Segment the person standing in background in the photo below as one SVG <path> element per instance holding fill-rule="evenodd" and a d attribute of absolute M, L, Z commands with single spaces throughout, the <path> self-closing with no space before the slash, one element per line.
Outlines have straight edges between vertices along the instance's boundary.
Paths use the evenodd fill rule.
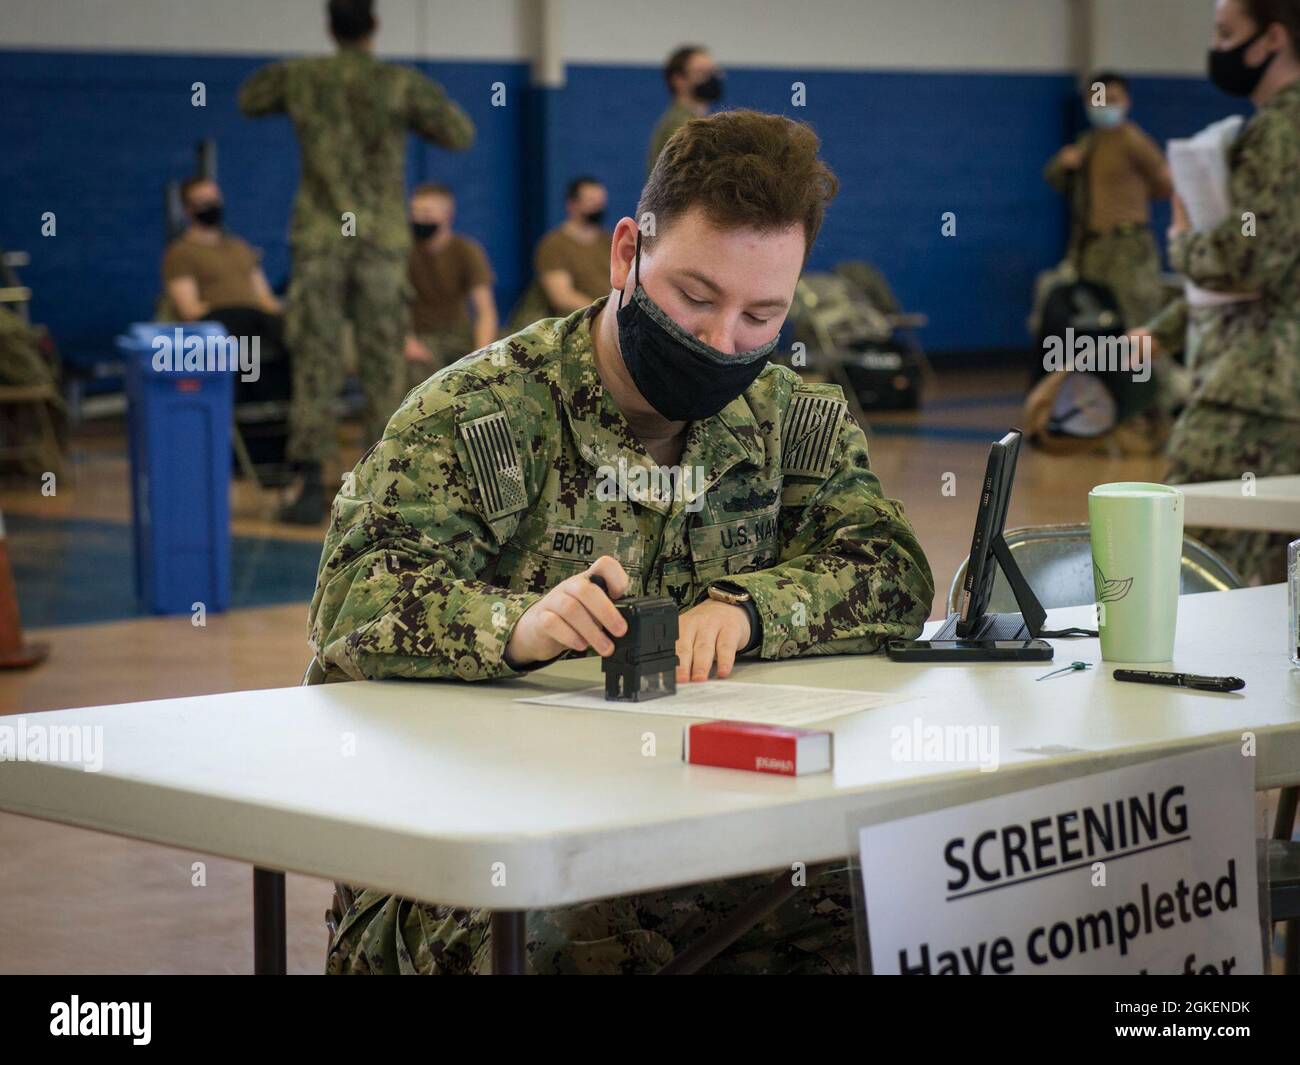
<path fill-rule="evenodd" d="M 286 307 L 286 339 L 295 356 L 288 456 L 298 464 L 303 483 L 298 497 L 281 511 L 281 520 L 301 524 L 319 524 L 326 512 L 322 467 L 337 455 L 335 403 L 344 378 L 340 339 L 345 319 L 353 323 L 359 374 L 366 399 L 365 445 L 377 442 L 405 392 L 407 381 L 403 344 L 407 259 L 411 243 L 403 202 L 407 131 L 448 149 L 463 150 L 474 142 L 474 125 L 437 84 L 410 68 L 379 61 L 371 54 L 376 22 L 372 0 L 328 0 L 329 30 L 338 47 L 335 56 L 277 62 L 255 72 L 242 87 L 238 105 L 250 118 L 285 111 L 292 119 L 300 147 L 301 177 L 291 229 L 293 267 Z"/>
<path fill-rule="evenodd" d="M 1185 296 L 1174 301 L 1153 321 L 1129 335 L 1151 338 L 1155 356 L 1185 347 L 1193 376 L 1190 399 L 1177 420 L 1169 444 L 1168 483 L 1176 484 L 1300 473 L 1300 0 L 1218 0 L 1208 66 L 1209 80 L 1230 95 L 1248 97 L 1258 108 L 1228 150 L 1230 212 L 1223 223 L 1206 231 L 1193 231 L 1181 200 L 1176 196 L 1169 239 L 1170 265 L 1202 290 L 1240 296 L 1231 302 L 1191 305 Z M 1190 530 L 1225 558 L 1247 582 L 1275 583 L 1285 580 L 1287 542 L 1297 533 Z"/>
<path fill-rule="evenodd" d="M 498 314 L 492 287 L 495 279 L 484 250 L 478 242 L 453 231 L 455 200 L 451 189 L 441 184 L 423 184 L 414 190 L 411 200 L 411 226 L 414 242 L 409 258 L 408 276 L 413 292 L 411 307 L 412 330 L 405 338 L 411 388 L 420 383 L 430 374 L 470 352 L 486 346 L 497 338 Z M 473 307 L 473 325 L 466 305 Z"/>
<path fill-rule="evenodd" d="M 663 74 L 672 102 L 657 123 L 652 134 L 647 161 L 647 174 L 651 171 L 664 146 L 673 133 L 690 119 L 708 114 L 710 107 L 721 100 L 723 92 L 723 75 L 708 50 L 700 45 L 684 45 L 675 50 L 665 63 Z"/>
<path fill-rule="evenodd" d="M 1169 199 L 1172 189 L 1168 166 L 1157 144 L 1128 117 L 1132 103 L 1127 81 L 1117 73 L 1106 71 L 1093 74 L 1084 92 L 1084 111 L 1092 128 L 1073 143 L 1062 148 L 1046 165 L 1043 176 L 1054 188 L 1069 195 L 1072 221 L 1068 258 L 1074 263 L 1080 279 L 1104 285 L 1113 292 L 1129 329 L 1157 314 L 1166 298 L 1160 278 L 1160 256 L 1149 225 L 1151 201 Z"/>

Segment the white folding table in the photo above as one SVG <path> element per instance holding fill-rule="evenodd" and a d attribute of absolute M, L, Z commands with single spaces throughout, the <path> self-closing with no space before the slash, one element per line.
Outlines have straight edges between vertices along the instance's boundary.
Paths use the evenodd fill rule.
<path fill-rule="evenodd" d="M 1255 733 L 1257 745 L 1256 787 L 1300 784 L 1300 672 L 1291 671 L 1286 653 L 1285 589 L 1274 586 L 1183 597 L 1173 669 L 1242 676 L 1247 688 L 1232 696 L 1115 682 L 1093 639 L 1057 640 L 1055 663 L 904 664 L 876 655 L 742 663 L 737 680 L 898 693 L 904 701 L 836 719 L 834 771 L 798 779 L 682 764 L 682 718 L 654 714 L 552 708 L 518 703 L 517 697 L 599 684 L 597 659 L 568 661 L 510 682 L 358 682 L 246 692 L 27 714 L 23 725 L 102 727 L 104 762 L 100 772 L 54 762 L 0 762 L 0 810 L 248 861 L 257 867 L 258 970 L 283 970 L 283 870 L 297 871 L 449 905 L 489 908 L 501 936 L 496 971 L 521 969 L 524 912 L 718 878 L 839 860 L 851 851 L 848 817 L 886 805 L 900 817 L 938 802 L 963 802 Z M 918 718 L 927 725 L 997 726 L 999 770 L 985 773 L 970 765 L 894 761 L 894 728 L 912 728 Z M 1049 626 L 1091 625 L 1091 606 L 1049 611 Z M 1042 673 L 1077 659 L 1096 663 L 1092 669 L 1037 682 Z"/>
<path fill-rule="evenodd" d="M 1185 526 L 1277 532 L 1293 532 L 1300 537 L 1300 475 L 1256 478 L 1250 485 L 1251 494 L 1245 494 L 1245 481 L 1233 480 L 1178 485 L 1186 499 Z"/>

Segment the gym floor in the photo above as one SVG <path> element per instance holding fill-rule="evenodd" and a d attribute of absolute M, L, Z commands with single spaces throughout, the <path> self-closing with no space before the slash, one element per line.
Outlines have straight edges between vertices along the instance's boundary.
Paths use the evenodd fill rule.
<path fill-rule="evenodd" d="M 71 472 L 48 498 L 35 487 L 0 490 L 0 498 L 27 636 L 51 644 L 49 661 L 34 670 L 0 674 L 0 715 L 298 684 L 308 660 L 305 621 L 324 529 L 290 529 L 268 520 L 277 498 L 237 482 L 234 492 L 234 606 L 197 627 L 187 617 L 143 617 L 133 601 L 130 547 L 130 497 L 123 425 L 109 421 L 84 424 L 73 436 Z M 27 973 L 239 973 L 252 971 L 252 870 L 242 863 L 0 813 L 0 895 L 8 901 L 0 915 L 0 970 Z M 944 370 L 936 375 L 921 411 L 873 415 L 868 431 L 872 464 L 888 495 L 903 501 L 934 571 L 937 589 L 933 616 L 943 616 L 949 581 L 966 554 L 989 444 L 1020 421 L 1022 376 L 1014 372 Z M 1087 490 L 1107 480 L 1159 480 L 1163 460 L 1051 456 L 1026 449 L 1021 456 L 1008 526 L 1086 521 Z M 287 879 L 289 972 L 320 973 L 327 937 L 323 920 L 333 889 L 327 881 L 291 874 Z M 345 452 L 349 466 L 361 453 L 354 426 Z M 205 885 L 195 886 L 195 862 L 204 863 Z"/>

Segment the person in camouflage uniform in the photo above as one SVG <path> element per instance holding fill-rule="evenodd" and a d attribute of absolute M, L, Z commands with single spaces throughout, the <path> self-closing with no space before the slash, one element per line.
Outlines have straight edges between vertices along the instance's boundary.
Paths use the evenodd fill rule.
<path fill-rule="evenodd" d="M 1210 292 L 1244 294 L 1241 300 L 1224 304 L 1192 306 L 1180 297 L 1147 326 L 1157 355 L 1185 346 L 1193 383 L 1190 399 L 1175 424 L 1169 444 L 1167 481 L 1172 484 L 1241 479 L 1246 492 L 1247 478 L 1300 473 L 1300 56 L 1300 0 L 1225 0 L 1218 5 L 1217 50 L 1229 55 L 1235 48 L 1254 87 L 1228 81 L 1222 87 L 1247 92 L 1258 108 L 1228 151 L 1230 211 L 1225 222 L 1203 233 L 1192 230 L 1178 201 L 1169 240 L 1170 265 L 1197 286 Z M 1300 532 L 1276 533 L 1194 528 L 1187 530 L 1220 553 L 1247 582 L 1273 583 L 1285 580 L 1286 544 Z"/>
<path fill-rule="evenodd" d="M 288 456 L 303 468 L 303 492 L 282 514 L 283 520 L 314 525 L 324 515 L 325 501 L 321 467 L 337 454 L 335 405 L 343 380 L 341 338 L 345 319 L 352 322 L 360 378 L 366 400 L 364 431 L 367 444 L 376 440 L 407 389 L 403 327 L 406 297 L 405 275 L 410 241 L 404 202 L 404 169 L 407 131 L 452 150 L 469 148 L 475 135 L 471 121 L 434 82 L 410 68 L 377 61 L 370 52 L 376 23 L 368 0 L 331 0 L 328 9 L 338 49 L 334 56 L 277 62 L 254 73 L 240 90 L 239 105 L 248 117 L 288 112 L 299 140 L 302 174 L 290 234 L 294 262 L 285 315 L 285 339 L 294 355 Z"/>
<path fill-rule="evenodd" d="M 567 654 L 610 653 L 623 624 L 612 602 L 626 595 L 665 595 L 679 606 L 678 682 L 728 676 L 738 652 L 768 658 L 877 651 L 888 638 L 915 636 L 928 615 L 934 591 L 932 574 L 900 504 L 885 497 L 869 463 L 866 439 L 837 386 L 804 384 L 794 372 L 767 362 L 836 180 L 817 157 L 817 139 L 808 127 L 781 117 L 733 110 L 693 124 L 664 151 L 643 193 L 636 216 L 657 218 L 657 235 L 643 238 L 630 217 L 616 227 L 609 295 L 564 318 L 545 319 L 440 371 L 408 396 L 379 441 L 348 476 L 335 502 L 310 613 L 310 643 L 327 673 L 355 678 L 510 678 Z M 527 952 L 532 972 L 645 972 L 658 967 L 771 881 L 772 873 L 529 914 Z M 489 915 L 358 890 L 330 946 L 330 973 L 483 972 L 490 962 Z M 842 869 L 814 872 L 793 898 L 715 959 L 707 972 L 850 972 L 856 965 L 848 874 Z M 644 372 L 644 331 L 676 339 L 652 353 L 671 370 L 666 387 Z M 704 352 L 717 382 L 680 383 Z M 738 167 L 745 167 L 746 200 L 736 201 Z M 603 576 L 608 596 L 586 577 Z"/>
<path fill-rule="evenodd" d="M 657 122 L 652 134 L 646 162 L 647 174 L 652 170 L 665 144 L 678 129 L 693 118 L 708 114 L 710 106 L 721 99 L 723 82 L 721 73 L 708 50 L 699 45 L 684 45 L 675 50 L 665 63 L 663 74 L 672 102 Z"/>

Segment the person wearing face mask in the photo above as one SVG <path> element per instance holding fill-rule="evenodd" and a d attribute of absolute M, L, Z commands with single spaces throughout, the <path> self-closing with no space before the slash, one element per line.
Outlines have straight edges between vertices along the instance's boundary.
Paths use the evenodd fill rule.
<path fill-rule="evenodd" d="M 1169 442 L 1166 481 L 1174 484 L 1300 473 L 1300 0 L 1218 0 L 1207 66 L 1210 81 L 1230 96 L 1248 98 L 1257 108 L 1228 150 L 1230 210 L 1224 223 L 1202 232 L 1192 228 L 1181 200 L 1175 197 L 1168 247 L 1170 265 L 1202 291 L 1232 295 L 1228 302 L 1180 298 L 1133 336 L 1151 336 L 1156 359 L 1185 345 L 1192 374 L 1191 397 L 1176 422 Z M 1197 529 L 1190 531 L 1224 556 L 1243 578 L 1269 584 L 1285 580 L 1286 544 L 1296 534 Z"/>
<path fill-rule="evenodd" d="M 563 316 L 588 305 L 607 289 L 609 256 L 612 236 L 604 224 L 608 195 L 604 185 L 594 178 L 584 176 L 573 179 L 567 186 L 565 200 L 566 220 L 538 242 L 534 262 L 537 278 L 552 315 Z"/>
<path fill-rule="evenodd" d="M 603 296 L 564 318 L 542 320 L 437 374 L 409 394 L 381 441 L 343 482 L 325 543 L 310 615 L 310 643 L 326 673 L 357 678 L 414 677 L 480 680 L 517 677 L 567 655 L 608 654 L 626 627 L 614 603 L 625 596 L 664 595 L 679 606 L 678 682 L 728 677 L 742 653 L 765 659 L 878 651 L 889 638 L 916 635 L 929 613 L 934 590 L 932 573 L 900 504 L 887 498 L 870 466 L 866 439 L 837 385 L 809 385 L 770 358 L 836 183 L 810 127 L 783 117 L 739 109 L 692 121 L 674 137 L 656 163 L 634 213 L 652 235 L 624 216 L 615 227 Z M 649 972 L 772 882 L 755 876 L 529 915 L 530 965 L 534 972 Z M 359 890 L 330 946 L 327 972 L 481 972 L 490 960 L 488 916 Z M 849 881 L 842 871 L 811 876 L 805 888 L 705 969 L 718 972 L 853 972 L 856 961 Z"/>
<path fill-rule="evenodd" d="M 405 207 L 405 164 L 410 133 L 448 150 L 465 151 L 475 140 L 474 122 L 437 84 L 413 67 L 379 60 L 373 52 L 379 27 L 372 0 L 328 0 L 324 5 L 335 52 L 329 56 L 295 58 L 269 64 L 254 72 L 239 90 L 239 107 L 247 117 L 288 114 L 297 140 L 301 175 L 290 230 L 292 269 L 286 301 L 286 335 L 295 357 L 288 451 L 300 474 L 301 486 L 293 500 L 280 510 L 280 520 L 295 524 L 319 524 L 327 506 L 325 467 L 338 457 L 338 399 L 346 373 L 341 340 L 349 323 L 356 350 L 356 368 L 365 402 L 362 432 L 363 447 L 374 444 L 407 389 L 407 368 L 403 353 L 407 269 L 411 238 Z"/>
<path fill-rule="evenodd" d="M 181 321 L 211 320 L 222 324 L 230 336 L 257 338 L 258 370 L 255 380 L 237 379 L 235 386 L 235 403 L 246 415 L 245 429 L 256 420 L 261 422 L 256 431 L 260 461 L 275 468 L 283 464 L 284 438 L 280 416 L 256 416 L 255 410 L 277 409 L 290 399 L 292 363 L 285 341 L 283 307 L 269 285 L 256 252 L 246 242 L 224 230 L 222 191 L 215 180 L 194 177 L 181 184 L 181 196 L 190 224 L 168 247 L 161 262 L 165 296 L 161 316 Z"/>
<path fill-rule="evenodd" d="M 724 87 L 723 75 L 708 50 L 700 45 L 684 45 L 675 50 L 666 61 L 663 71 L 664 80 L 672 101 L 657 123 L 652 134 L 647 160 L 647 172 L 651 171 L 664 146 L 672 135 L 690 119 L 708 114 L 711 107 L 721 101 Z"/>
<path fill-rule="evenodd" d="M 1077 141 L 1062 148 L 1046 165 L 1043 176 L 1054 188 L 1070 196 L 1071 236 L 1067 256 L 1081 279 L 1104 285 L 1113 292 L 1128 327 L 1147 321 L 1157 313 L 1167 298 L 1160 279 L 1160 258 L 1149 224 L 1152 202 L 1169 198 L 1172 188 L 1168 167 L 1158 146 L 1129 118 L 1132 102 L 1127 81 L 1117 73 L 1104 71 L 1093 74 L 1083 92 L 1083 105 L 1090 127 Z"/>
<path fill-rule="evenodd" d="M 508 328 L 515 331 L 543 317 L 563 316 L 588 305 L 606 290 L 608 283 L 608 265 L 612 234 L 604 225 L 608 194 L 603 184 L 593 177 L 581 176 L 568 182 L 565 198 L 566 220 L 541 238 L 534 253 L 535 277 L 512 311 Z"/>
<path fill-rule="evenodd" d="M 243 308 L 278 317 L 283 312 L 280 302 L 274 295 L 260 266 L 258 253 L 244 241 L 223 229 L 223 199 L 217 181 L 205 178 L 191 178 L 181 185 L 181 196 L 189 221 L 185 231 L 168 246 L 162 260 L 162 274 L 166 295 L 176 318 L 182 321 L 195 321 L 214 317 L 220 320 L 222 309 Z"/>
<path fill-rule="evenodd" d="M 484 250 L 477 241 L 453 231 L 455 204 L 453 192 L 443 184 L 424 184 L 413 190 L 410 206 L 413 245 L 408 264 L 408 278 L 411 288 L 411 328 L 404 342 L 411 388 L 433 372 L 496 339 L 498 328 L 497 310 L 492 288 L 495 279 Z"/>

